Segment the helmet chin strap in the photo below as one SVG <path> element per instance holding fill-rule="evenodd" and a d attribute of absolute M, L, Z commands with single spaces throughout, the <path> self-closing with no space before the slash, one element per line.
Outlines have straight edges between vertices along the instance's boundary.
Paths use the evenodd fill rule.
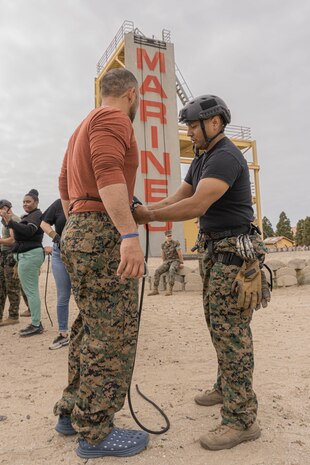
<path fill-rule="evenodd" d="M 195 157 L 199 157 L 200 153 L 199 149 L 194 143 L 192 147 L 193 151 Z"/>
<path fill-rule="evenodd" d="M 222 126 L 221 130 L 215 135 L 214 136 L 210 138 L 208 137 L 205 129 L 204 120 L 202 119 L 200 119 L 200 124 L 204 138 L 205 138 L 206 146 L 205 148 L 207 149 L 212 141 L 217 138 L 220 134 L 224 132 L 224 126 Z"/>

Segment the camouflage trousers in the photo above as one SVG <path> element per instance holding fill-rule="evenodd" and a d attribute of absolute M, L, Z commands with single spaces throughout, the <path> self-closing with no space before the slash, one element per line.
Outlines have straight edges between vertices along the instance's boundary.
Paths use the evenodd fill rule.
<path fill-rule="evenodd" d="M 158 287 L 159 285 L 160 280 L 160 276 L 164 273 L 168 272 L 168 282 L 170 287 L 173 287 L 175 283 L 175 276 L 178 271 L 180 267 L 180 260 L 166 260 L 157 268 L 154 274 L 154 287 Z"/>
<path fill-rule="evenodd" d="M 12 253 L 0 252 L 0 321 L 3 317 L 3 315 L 5 304 L 6 299 L 8 296 L 9 304 L 9 310 L 8 308 L 9 317 L 14 319 L 18 319 L 19 315 L 19 309 L 21 292 L 21 288 L 19 279 L 17 273 L 14 272 L 14 268 L 16 263 Z"/>
<path fill-rule="evenodd" d="M 204 281 L 204 272 L 203 259 L 203 255 L 202 253 L 198 253 L 198 260 L 199 274 L 202 280 L 203 283 Z"/>
<path fill-rule="evenodd" d="M 225 265 L 221 263 L 212 261 L 206 252 L 203 256 L 204 279 L 203 292 L 203 301 L 206 321 L 209 329 L 213 345 L 217 353 L 218 365 L 218 371 L 217 380 L 214 387 L 223 395 L 223 405 L 221 412 L 223 424 L 230 425 L 238 429 L 247 429 L 253 424 L 256 418 L 258 405 L 253 386 L 254 356 L 252 335 L 250 327 L 253 311 L 240 309 L 237 305 L 237 298 L 231 295 L 231 287 L 240 267 L 233 265 Z M 237 238 L 226 238 L 216 243 L 215 252 L 231 252 L 236 254 L 235 242 Z M 262 259 L 265 251 L 262 243 L 257 236 L 252 242 L 258 256 Z"/>
<path fill-rule="evenodd" d="M 115 275 L 120 259 L 120 236 L 107 214 L 93 212 L 91 213 L 79 213 L 70 215 L 62 235 L 61 248 L 62 259 L 70 276 L 74 297 L 80 313 L 72 326 L 69 347 L 69 374 L 68 385 L 63 392 L 63 396 L 56 404 L 54 408 L 55 415 L 71 415 L 72 425 L 82 438 L 92 444 L 100 443 L 112 430 L 114 414 L 122 408 L 131 379 L 136 349 L 138 330 L 138 280 L 134 279 L 121 280 Z"/>

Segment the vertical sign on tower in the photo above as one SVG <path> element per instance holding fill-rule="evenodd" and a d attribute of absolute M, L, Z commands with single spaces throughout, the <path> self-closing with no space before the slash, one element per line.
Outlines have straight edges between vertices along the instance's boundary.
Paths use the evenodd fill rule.
<path fill-rule="evenodd" d="M 175 192 L 181 182 L 179 141 L 178 136 L 175 68 L 173 44 L 136 35 L 132 32 L 125 35 L 125 66 L 134 73 L 138 79 L 140 92 L 140 107 L 134 124 L 140 155 L 140 165 L 136 185 L 136 194 L 144 203 L 149 205 L 160 201 Z M 173 228 L 173 235 L 184 245 L 183 223 L 154 223 L 150 225 L 151 239 L 151 255 L 160 255 L 160 245 L 163 241 L 165 230 Z"/>

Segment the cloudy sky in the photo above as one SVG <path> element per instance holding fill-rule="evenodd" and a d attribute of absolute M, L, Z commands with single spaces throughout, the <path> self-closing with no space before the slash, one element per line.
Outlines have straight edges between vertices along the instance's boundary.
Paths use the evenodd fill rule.
<path fill-rule="evenodd" d="M 310 168 L 308 142 L 310 98 L 310 62 L 309 58 L 310 28 L 310 0 L 258 0 L 197 0 L 193 3 L 182 0 L 130 1 L 78 0 L 0 0 L 0 197 L 12 199 L 16 213 L 21 213 L 22 196 L 32 187 L 40 191 L 40 204 L 43 211 L 57 196 L 57 178 L 68 138 L 79 123 L 94 106 L 94 80 L 97 62 L 124 21 L 129 19 L 147 36 L 160 38 L 163 27 L 170 30 L 175 48 L 176 61 L 194 95 L 212 93 L 220 95 L 230 106 L 234 124 L 250 126 L 258 147 L 263 212 L 275 225 L 282 210 L 286 212 L 293 226 L 299 219 L 310 215 Z"/>

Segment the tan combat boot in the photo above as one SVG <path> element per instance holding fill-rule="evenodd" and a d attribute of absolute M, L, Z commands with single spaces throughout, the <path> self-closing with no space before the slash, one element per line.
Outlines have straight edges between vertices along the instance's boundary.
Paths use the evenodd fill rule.
<path fill-rule="evenodd" d="M 240 430 L 230 427 L 226 425 L 221 425 L 200 438 L 200 442 L 201 446 L 207 449 L 214 450 L 230 449 L 245 441 L 249 441 L 258 439 L 261 435 L 261 431 L 256 421 L 251 427 L 245 430 Z"/>
<path fill-rule="evenodd" d="M 159 295 L 157 294 L 159 294 L 158 287 L 156 287 L 154 286 L 153 292 L 152 290 L 150 293 L 146 294 L 149 296 Z"/>
<path fill-rule="evenodd" d="M 211 389 L 213 390 L 206 390 L 204 393 L 196 395 L 194 399 L 195 401 L 198 405 L 207 406 L 212 406 L 218 404 L 222 404 L 223 402 L 223 398 L 222 394 L 217 391 L 216 389 Z"/>
<path fill-rule="evenodd" d="M 3 320 L 0 321 L 0 326 L 4 326 L 18 324 L 20 320 L 8 317 L 7 319 Z"/>
<path fill-rule="evenodd" d="M 165 296 L 171 296 L 173 292 L 171 291 L 173 291 L 173 287 L 171 286 L 170 285 L 165 294 Z"/>
<path fill-rule="evenodd" d="M 203 405 L 206 407 L 211 407 L 212 405 L 221 404 L 223 403 L 223 398 L 222 394 L 215 389 L 210 389 L 200 394 L 196 394 L 198 395 L 194 397 L 195 402 L 199 405 Z"/>

